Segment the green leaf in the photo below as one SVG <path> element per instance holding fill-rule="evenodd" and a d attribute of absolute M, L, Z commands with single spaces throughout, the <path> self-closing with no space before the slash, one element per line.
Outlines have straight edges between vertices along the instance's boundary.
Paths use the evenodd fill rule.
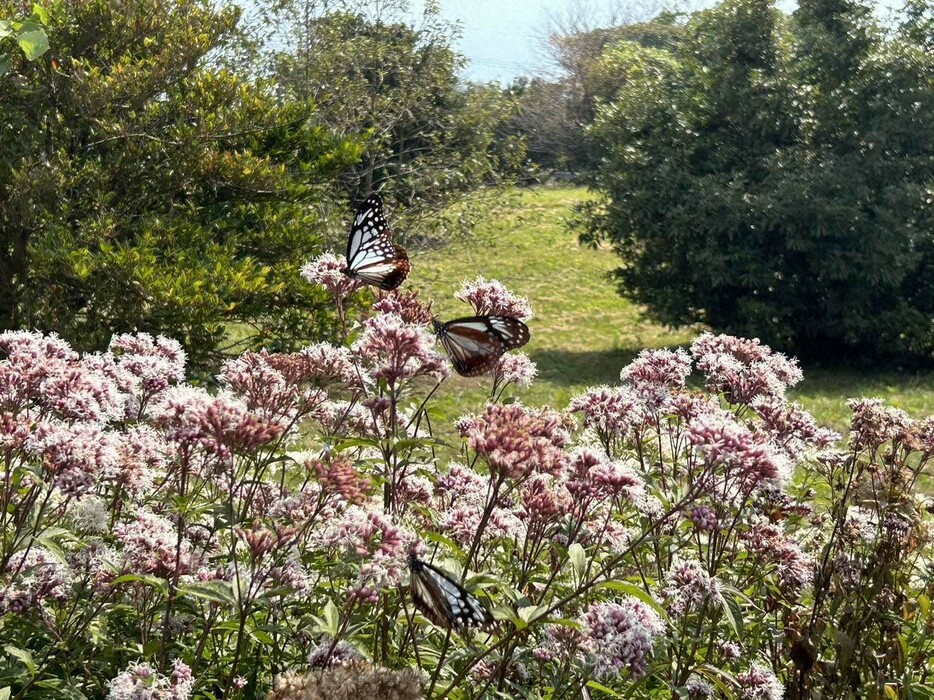
<path fill-rule="evenodd" d="M 47 10 L 43 7 L 37 3 L 33 3 L 33 8 L 32 19 L 35 21 L 45 25 L 49 23 L 49 16 Z"/>
<path fill-rule="evenodd" d="M 339 627 L 339 611 L 335 603 L 329 599 L 322 612 L 322 617 L 312 616 L 319 631 L 333 638 L 338 635 Z"/>
<path fill-rule="evenodd" d="M 601 684 L 596 681 L 591 680 L 587 682 L 587 687 L 605 694 L 613 698 L 621 698 L 625 697 L 612 690 L 612 689 Z"/>
<path fill-rule="evenodd" d="M 17 42 L 28 60 L 32 61 L 37 59 L 49 49 L 49 45 L 48 38 L 44 30 L 40 29 L 22 32 L 17 37 Z"/>
<path fill-rule="evenodd" d="M 229 582 L 220 580 L 213 580 L 209 581 L 196 582 L 179 588 L 179 594 L 200 598 L 224 605 L 228 605 L 232 606 L 236 604 L 236 600 L 234 596 L 232 587 Z"/>
<path fill-rule="evenodd" d="M 725 615 L 730 626 L 737 638 L 742 639 L 744 631 L 744 624 L 740 608 L 736 601 L 731 598 L 726 597 L 719 591 L 714 594 L 715 598 L 720 605 Z"/>
<path fill-rule="evenodd" d="M 36 670 L 36 664 L 32 656 L 29 651 L 20 648 L 12 645 L 6 645 L 3 648 L 6 653 L 22 662 L 27 668 L 30 677 L 34 677 Z"/>
<path fill-rule="evenodd" d="M 5 56 L 0 56 L 0 76 L 2 76 L 8 72 L 11 66 L 11 60 L 9 56 L 3 55 Z"/>
<path fill-rule="evenodd" d="M 583 578 L 586 567 L 586 553 L 583 547 L 578 542 L 574 542 L 569 546 L 568 551 L 569 558 L 578 581 Z"/>
<path fill-rule="evenodd" d="M 652 596 L 639 586 L 633 583 L 626 581 L 612 580 L 599 583 L 594 587 L 599 588 L 606 588 L 627 594 L 643 602 L 654 610 L 664 619 L 668 619 L 667 613 L 662 606 L 657 603 Z"/>
<path fill-rule="evenodd" d="M 547 606 L 542 605 L 540 606 L 530 606 L 520 607 L 517 612 L 518 616 L 523 622 L 527 626 L 545 614 L 547 610 Z"/>
<path fill-rule="evenodd" d="M 11 693 L 11 688 L 8 686 L 0 689 L 0 700 L 9 700 Z"/>
<path fill-rule="evenodd" d="M 13 34 L 13 27 L 12 23 L 8 20 L 0 20 L 0 39 L 4 38 Z"/>
<path fill-rule="evenodd" d="M 926 594 L 922 593 L 917 596 L 917 601 L 921 615 L 921 617 L 925 619 L 929 616 L 931 604 L 930 598 Z"/>
<path fill-rule="evenodd" d="M 157 577 L 149 575 L 126 574 L 116 578 L 112 581 L 112 585 L 118 585 L 124 583 L 141 583 L 154 588 L 161 592 L 163 595 L 167 595 L 169 590 L 167 581 Z"/>

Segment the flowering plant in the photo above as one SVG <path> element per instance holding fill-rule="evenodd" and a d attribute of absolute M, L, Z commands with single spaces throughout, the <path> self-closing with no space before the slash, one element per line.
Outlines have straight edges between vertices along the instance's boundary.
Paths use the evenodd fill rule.
<path fill-rule="evenodd" d="M 802 376 L 796 364 L 755 341 L 703 334 L 688 351 L 646 350 L 622 372 L 620 386 L 589 388 L 564 410 L 526 407 L 506 394 L 534 377 L 532 361 L 505 355 L 493 375 L 490 402 L 460 417 L 454 445 L 436 436 L 429 407 L 449 372 L 426 327 L 431 315 L 413 293 L 385 295 L 356 325 L 342 312 L 346 345 L 315 344 L 296 354 L 248 353 L 223 365 L 215 392 L 185 384 L 185 357 L 175 341 L 143 335 L 115 337 L 107 353 L 78 355 L 56 336 L 9 332 L 0 337 L 0 687 L 16 698 L 51 695 L 173 698 L 265 695 L 281 673 L 275 697 L 329 697 L 335 687 L 358 687 L 360 697 L 506 698 L 649 697 L 842 697 L 853 687 L 871 688 L 879 698 L 892 686 L 920 694 L 930 672 L 930 516 L 912 488 L 934 452 L 934 420 L 917 421 L 874 400 L 856 401 L 848 440 L 824 429 L 784 394 Z M 449 572 L 493 612 L 495 628 L 455 633 L 428 623 L 407 594 L 408 558 L 413 554 Z M 477 279 L 461 292 L 465 301 L 493 308 L 508 293 L 498 285 Z M 350 291 L 328 272 L 339 260 L 307 267 L 341 301 Z M 703 389 L 688 380 L 696 367 Z"/>

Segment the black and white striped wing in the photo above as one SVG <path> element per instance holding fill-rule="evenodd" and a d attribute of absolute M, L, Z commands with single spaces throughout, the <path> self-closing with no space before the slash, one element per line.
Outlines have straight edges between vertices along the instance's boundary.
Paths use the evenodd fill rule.
<path fill-rule="evenodd" d="M 460 318 L 445 323 L 435 322 L 435 331 L 449 356 L 457 372 L 463 376 L 477 376 L 490 371 L 505 352 L 525 345 L 530 339 L 529 329 L 523 322 L 511 317 L 491 315 Z"/>
<path fill-rule="evenodd" d="M 410 270 L 410 265 L 407 253 L 403 247 L 393 244 L 388 223 L 383 213 L 383 203 L 380 195 L 374 194 L 369 196 L 359 209 L 352 224 L 347 246 L 345 274 L 353 278 L 388 291 L 396 288 L 404 281 Z"/>
<path fill-rule="evenodd" d="M 412 557 L 409 563 L 411 576 L 410 589 L 416 607 L 434 624 L 445 629 L 451 628 L 461 631 L 474 627 L 489 629 L 494 623 L 494 619 L 478 599 L 438 568 Z"/>

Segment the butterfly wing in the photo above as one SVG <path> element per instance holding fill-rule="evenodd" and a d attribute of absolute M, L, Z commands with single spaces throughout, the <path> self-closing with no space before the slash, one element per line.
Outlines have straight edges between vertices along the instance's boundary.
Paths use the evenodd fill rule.
<path fill-rule="evenodd" d="M 391 242 L 389 226 L 383 213 L 383 202 L 379 194 L 373 194 L 367 198 L 356 214 L 348 240 L 346 259 L 347 263 L 346 273 L 353 278 L 388 291 L 397 288 L 406 278 L 410 270 L 410 263 L 405 249 Z"/>
<path fill-rule="evenodd" d="M 442 344 L 450 357 L 457 372 L 463 376 L 477 376 L 491 370 L 506 351 L 526 345 L 530 337 L 528 327 L 519 320 L 510 317 L 493 315 L 459 318 L 442 324 L 436 329 Z"/>
<path fill-rule="evenodd" d="M 434 624 L 445 629 L 450 628 L 465 630 L 471 627 L 488 628 L 492 626 L 494 621 L 491 615 L 477 598 L 446 574 L 437 568 L 413 557 L 410 561 L 411 582 L 410 588 L 416 607 Z"/>

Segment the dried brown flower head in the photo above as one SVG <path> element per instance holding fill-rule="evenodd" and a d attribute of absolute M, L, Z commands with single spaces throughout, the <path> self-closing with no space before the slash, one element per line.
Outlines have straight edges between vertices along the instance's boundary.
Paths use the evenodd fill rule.
<path fill-rule="evenodd" d="M 313 670 L 308 674 L 287 673 L 277 678 L 274 687 L 266 700 L 423 700 L 418 678 L 412 670 L 393 670 L 374 666 L 366 661 L 347 665 Z"/>

